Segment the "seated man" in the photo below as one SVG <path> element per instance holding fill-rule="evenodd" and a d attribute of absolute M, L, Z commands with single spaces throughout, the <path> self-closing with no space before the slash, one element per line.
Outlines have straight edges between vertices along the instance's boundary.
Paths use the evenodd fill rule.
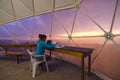
<path fill-rule="evenodd" d="M 39 35 L 39 39 L 40 38 L 37 43 L 37 48 L 34 55 L 37 55 L 35 56 L 40 55 L 44 55 L 45 49 L 47 48 L 48 49 L 52 49 L 56 46 L 52 44 L 48 44 L 45 42 L 47 37 L 45 36 L 47 35 Z M 41 64 L 41 67 L 43 71 L 44 69 L 44 64 L 45 63 Z M 41 58 L 36 59 L 39 60 L 41 60 Z"/>
<path fill-rule="evenodd" d="M 48 49 L 52 49 L 56 46 L 52 44 L 48 44 L 45 42 L 47 37 L 45 36 L 47 35 L 42 35 L 42 36 L 37 45 L 37 48 L 35 52 L 35 55 L 43 55 L 45 51 L 46 47 Z"/>

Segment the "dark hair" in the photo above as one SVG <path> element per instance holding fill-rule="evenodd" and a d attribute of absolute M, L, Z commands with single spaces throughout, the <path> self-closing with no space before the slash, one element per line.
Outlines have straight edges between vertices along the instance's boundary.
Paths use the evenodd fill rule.
<path fill-rule="evenodd" d="M 41 40 L 45 41 L 47 37 L 46 35 L 42 35 L 42 36 Z"/>
<path fill-rule="evenodd" d="M 45 35 L 41 35 L 43 36 L 41 37 L 46 39 L 48 37 Z"/>
<path fill-rule="evenodd" d="M 43 35 L 44 34 L 39 34 L 39 38 L 42 39 Z"/>

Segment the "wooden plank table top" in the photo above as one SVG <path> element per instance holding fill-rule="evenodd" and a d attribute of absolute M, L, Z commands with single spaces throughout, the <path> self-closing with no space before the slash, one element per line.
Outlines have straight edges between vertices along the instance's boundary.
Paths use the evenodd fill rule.
<path fill-rule="evenodd" d="M 0 47 L 5 48 L 27 48 L 36 46 L 36 44 L 0 44 Z"/>
<path fill-rule="evenodd" d="M 82 57 L 86 57 L 90 55 L 91 53 L 92 55 L 92 51 L 95 49 L 89 48 L 77 47 L 65 46 L 60 48 L 55 48 L 55 51 L 63 52 L 63 53 L 75 56 Z"/>
<path fill-rule="evenodd" d="M 22 59 L 23 61 L 22 56 L 24 53 L 25 52 L 19 51 L 15 52 L 17 51 L 12 51 L 12 52 L 7 50 L 10 48 L 14 48 L 21 49 L 22 47 L 22 49 L 26 48 L 30 48 L 31 51 L 32 49 L 32 48 L 36 47 L 36 44 L 0 44 L 0 47 L 4 49 L 6 51 L 2 54 L 11 55 L 15 56 L 13 55 L 17 56 L 17 63 L 19 63 L 19 57 L 21 57 L 21 61 Z"/>
<path fill-rule="evenodd" d="M 84 60 L 87 56 L 88 58 L 88 72 L 90 76 L 91 70 L 91 55 L 94 49 L 90 48 L 77 47 L 65 46 L 60 48 L 56 48 L 53 50 L 61 53 L 70 55 L 74 56 L 81 57 L 81 80 L 84 80 Z"/>

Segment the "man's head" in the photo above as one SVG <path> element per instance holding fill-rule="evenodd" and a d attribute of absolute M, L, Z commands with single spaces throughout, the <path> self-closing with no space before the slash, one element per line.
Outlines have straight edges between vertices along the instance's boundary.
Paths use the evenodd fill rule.
<path fill-rule="evenodd" d="M 42 39 L 43 34 L 39 34 L 38 38 L 39 36 L 39 39 L 43 40 Z"/>
<path fill-rule="evenodd" d="M 46 41 L 47 36 L 46 35 L 42 35 L 42 39 L 40 40 Z"/>

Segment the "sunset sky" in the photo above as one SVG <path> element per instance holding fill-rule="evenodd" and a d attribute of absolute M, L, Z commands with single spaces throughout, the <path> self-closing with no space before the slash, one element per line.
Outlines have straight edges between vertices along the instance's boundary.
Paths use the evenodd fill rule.
<path fill-rule="evenodd" d="M 101 74 L 107 76 L 115 80 L 120 80 L 120 61 L 120 12 L 120 0 L 83 0 L 78 9 L 74 8 L 73 8 L 57 11 L 55 11 L 53 15 L 51 12 L 44 14 L 34 16 L 30 17 L 30 15 L 22 19 L 18 20 L 2 25 L 0 25 L 0 43 L 4 44 L 3 43 L 3 42 L 8 43 L 9 41 L 17 43 L 23 42 L 24 41 L 35 42 L 38 40 L 38 34 L 45 34 L 49 37 L 46 39 L 51 39 L 59 44 L 70 46 L 83 47 L 93 48 L 95 50 L 94 51 L 91 57 L 92 61 L 94 58 L 95 62 L 91 68 L 98 73 L 103 73 Z M 18 8 L 24 9 L 21 7 L 25 7 L 27 8 L 29 7 L 23 4 L 28 4 L 30 8 L 34 6 L 30 4 L 29 4 L 30 2 L 27 3 L 27 0 L 13 0 L 11 1 L 17 1 L 24 6 L 18 6 Z M 117 9 L 115 14 L 114 14 L 115 10 L 116 1 L 118 1 L 118 4 Z M 4 8 L 4 4 L 0 3 L 0 11 L 2 10 L 1 7 Z M 37 1 L 39 2 L 40 0 L 28 0 L 28 1 Z M 77 59 L 73 59 L 69 58 L 71 61 L 75 61 Z M 8 11 L 11 15 L 12 11 Z M 115 16 L 115 20 L 113 17 L 113 13 Z M 3 1 L 5 0 L 0 0 L 2 2 L 6 3 Z M 39 7 L 39 3 L 37 3 L 38 8 Z M 7 12 L 8 8 L 7 9 L 5 8 Z M 110 25 L 113 23 L 113 26 Z M 79 63 L 80 59 L 78 59 Z M 12 0 L 7 1 L 9 2 Z M 41 0 L 42 1 L 44 2 L 44 0 Z M 26 10 L 30 11 L 29 9 Z M 2 13 L 1 11 L 0 16 Z M 47 1 L 50 2 L 50 0 Z M 30 14 L 29 11 L 28 14 Z M 60 56 L 61 57 L 65 55 Z M 56 0 L 59 1 L 61 0 Z M 65 0 L 68 1 L 70 0 Z M 5 18 L 6 20 L 6 15 Z M 96 56 L 97 53 L 97 58 Z"/>
<path fill-rule="evenodd" d="M 104 31 L 108 32 L 110 31 L 112 19 L 115 7 L 115 4 L 116 0 L 83 0 L 83 1 L 79 7 L 77 14 L 76 19 L 75 18 L 75 12 L 77 11 L 75 8 L 71 9 L 63 10 L 64 11 L 59 11 L 55 12 L 54 17 L 53 23 L 52 26 L 52 35 L 54 36 L 58 36 L 59 38 L 63 38 L 59 36 L 65 36 L 67 39 L 68 35 L 70 35 L 74 37 L 75 36 L 79 37 L 80 36 L 89 36 L 104 35 Z M 46 13 L 48 14 L 45 14 L 33 17 L 27 18 L 6 24 L 1 26 L 0 29 L 0 33 L 1 39 L 7 38 L 16 37 L 20 39 L 21 38 L 28 39 L 32 38 L 36 40 L 39 33 L 41 33 L 49 35 L 51 32 L 51 17 L 52 19 L 51 13 Z M 115 34 L 119 34 L 120 30 L 120 1 L 118 0 L 119 1 L 118 5 L 115 20 L 112 29 L 112 33 Z M 93 19 L 100 27 L 99 27 L 90 19 Z M 75 19 L 75 23 L 74 24 L 74 19 Z M 102 29 L 100 29 L 101 26 Z M 1 28 L 2 27 L 4 28 Z"/>

